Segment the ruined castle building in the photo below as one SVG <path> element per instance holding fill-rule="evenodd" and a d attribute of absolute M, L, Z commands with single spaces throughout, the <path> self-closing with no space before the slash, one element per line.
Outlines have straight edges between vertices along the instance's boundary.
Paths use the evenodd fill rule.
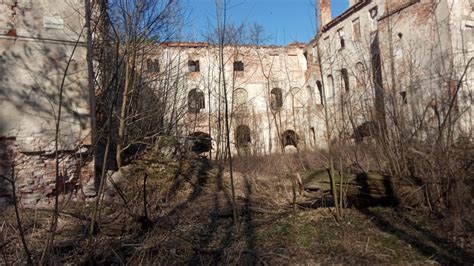
<path fill-rule="evenodd" d="M 459 93 L 455 108 L 463 122 L 457 133 L 461 136 L 469 136 L 473 128 L 472 94 L 474 75 L 473 64 L 467 65 L 474 54 L 474 11 L 474 0 L 361 0 L 352 2 L 348 10 L 327 23 L 323 23 L 316 38 L 310 42 L 308 49 L 312 54 L 314 61 L 308 75 L 323 85 L 332 121 L 329 130 L 334 138 L 339 137 L 344 132 L 354 130 L 359 126 L 376 121 L 383 122 L 389 130 L 393 125 L 393 117 L 402 117 L 415 124 L 422 116 L 427 122 L 419 132 L 419 139 L 427 139 L 436 129 L 436 112 L 446 112 L 454 97 L 454 93 Z M 323 14 L 325 6 L 322 6 L 319 12 Z"/>
<path fill-rule="evenodd" d="M 308 86 L 306 76 L 308 64 L 305 44 L 294 43 L 287 46 L 228 46 L 224 47 L 226 85 L 231 119 L 231 139 L 233 151 L 237 154 L 266 154 L 285 151 L 285 149 L 309 149 L 326 146 L 323 136 L 324 128 L 322 124 L 317 124 L 317 115 L 320 101 L 320 95 L 316 92 L 314 87 Z M 179 90 L 184 94 L 180 97 L 187 101 L 185 118 L 182 125 L 183 130 L 182 134 L 190 137 L 205 134 L 212 138 L 213 155 L 218 156 L 217 150 L 223 150 L 224 145 L 222 117 L 224 112 L 223 87 L 219 77 L 219 47 L 204 43 L 184 43 L 169 43 L 162 45 L 156 57 L 149 59 L 151 69 L 157 60 L 160 66 L 168 66 L 163 71 L 170 68 L 183 71 L 184 87 Z"/>
<path fill-rule="evenodd" d="M 80 0 L 60 1 L 56 0 L 2 0 L 0 4 L 0 178 L 0 200 L 10 195 L 10 185 L 5 178 L 11 179 L 11 175 L 14 168 L 18 195 L 25 204 L 35 204 L 41 201 L 47 201 L 54 193 L 55 165 L 54 161 L 56 125 L 59 119 L 59 135 L 58 148 L 60 152 L 60 173 L 63 190 L 77 189 L 77 180 L 88 181 L 91 175 L 87 149 L 90 145 L 90 117 L 89 98 L 87 82 L 86 47 L 86 31 L 84 27 L 84 1 Z M 61 87 L 63 91 L 61 114 L 58 118 Z"/>
<path fill-rule="evenodd" d="M 192 140 L 202 137 L 212 143 L 199 146 L 199 151 L 206 151 L 216 159 L 225 151 L 223 114 L 226 94 L 229 108 L 232 151 L 236 154 L 265 154 L 327 148 L 327 138 L 361 141 L 374 127 L 390 133 L 400 119 L 407 125 L 417 125 L 417 130 L 410 131 L 417 139 L 426 140 L 436 133 L 438 116 L 451 112 L 462 121 L 453 134 L 472 139 L 474 113 L 472 108 L 474 73 L 474 0 L 351 0 L 349 8 L 336 18 L 331 18 L 331 0 L 316 0 L 319 26 L 318 34 L 309 44 L 293 43 L 286 46 L 258 46 L 234 45 L 224 47 L 224 72 L 226 88 L 220 74 L 219 47 L 206 43 L 174 42 L 158 45 L 145 61 L 147 75 L 153 79 L 150 85 L 173 87 L 173 96 L 180 112 L 170 114 L 170 120 L 178 120 L 177 133 Z M 88 157 L 91 139 L 91 114 L 88 92 L 83 0 L 0 0 L 0 199 L 6 200 L 11 194 L 9 180 L 14 169 L 19 196 L 24 204 L 46 203 L 56 192 L 75 191 L 74 196 L 89 196 L 95 192 L 85 188 L 92 183 L 92 159 Z M 59 120 L 59 138 L 61 191 L 54 191 L 56 125 Z M 61 87 L 63 91 L 61 115 L 58 119 Z"/>

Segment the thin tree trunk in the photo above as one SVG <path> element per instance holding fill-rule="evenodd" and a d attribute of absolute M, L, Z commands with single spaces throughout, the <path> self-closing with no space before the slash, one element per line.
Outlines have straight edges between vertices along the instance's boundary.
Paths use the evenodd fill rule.
<path fill-rule="evenodd" d="M 18 200 L 16 194 L 16 181 L 15 174 L 16 176 L 14 162 L 13 162 L 11 170 L 11 176 L 12 196 L 13 197 L 15 213 L 20 237 L 22 242 L 23 247 L 27 260 L 27 264 L 29 265 L 33 265 L 33 262 L 26 241 L 22 224 L 19 213 L 18 204 Z"/>
<path fill-rule="evenodd" d="M 78 37 L 75 44 L 71 54 L 67 62 L 62 79 L 59 90 L 59 95 L 58 110 L 57 114 L 55 118 L 56 121 L 55 130 L 54 146 L 55 150 L 55 191 L 54 206 L 54 210 L 49 233 L 40 261 L 40 265 L 45 264 L 45 260 L 49 259 L 49 253 L 52 245 L 54 241 L 55 234 L 57 226 L 57 222 L 59 214 L 59 184 L 60 180 L 59 159 L 59 147 L 60 127 L 62 110 L 63 98 L 64 87 L 67 76 L 68 71 L 76 50 L 82 36 L 84 29 L 83 28 Z"/>
<path fill-rule="evenodd" d="M 232 155 L 230 147 L 230 132 L 229 115 L 228 98 L 226 84 L 225 73 L 224 50 L 225 37 L 226 27 L 226 18 L 227 4 L 226 0 L 224 0 L 224 5 L 223 9 L 224 13 L 223 16 L 222 27 L 219 32 L 220 36 L 219 53 L 220 51 L 220 63 L 222 75 L 222 81 L 224 97 L 224 113 L 226 140 L 226 153 L 228 157 L 229 169 L 231 182 L 232 204 L 233 215 L 234 225 L 237 225 L 237 218 L 235 196 L 235 192 L 233 170 L 233 164 Z M 220 4 L 219 4 L 218 17 L 219 24 L 220 22 L 219 16 L 220 12 Z"/>

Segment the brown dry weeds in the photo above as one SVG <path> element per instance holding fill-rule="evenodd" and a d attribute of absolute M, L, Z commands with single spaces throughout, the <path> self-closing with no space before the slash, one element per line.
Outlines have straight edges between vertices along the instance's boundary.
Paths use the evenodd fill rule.
<path fill-rule="evenodd" d="M 232 220 L 229 177 L 225 169 L 220 165 L 195 156 L 178 161 L 165 161 L 145 155 L 133 165 L 125 181 L 118 183 L 123 196 L 118 193 L 109 193 L 102 206 L 98 231 L 91 235 L 88 231 L 92 204 L 75 202 L 63 207 L 53 255 L 49 264 L 171 264 L 265 264 L 269 265 L 292 264 L 338 263 L 357 264 L 387 263 L 404 264 L 409 263 L 432 264 L 473 264 L 473 231 L 455 235 L 444 231 L 443 219 L 431 217 L 423 210 L 412 211 L 378 207 L 345 210 L 345 219 L 340 223 L 335 222 L 331 208 L 300 209 L 294 214 L 290 206 L 292 194 L 291 181 L 285 178 L 286 172 L 278 168 L 278 161 L 289 159 L 280 157 L 258 158 L 263 161 L 268 160 L 265 169 L 248 169 L 252 165 L 236 159 L 236 168 L 241 171 L 235 175 L 239 224 L 234 226 Z M 50 211 L 43 209 L 23 209 L 21 215 L 24 225 L 28 244 L 34 258 L 39 258 L 47 233 Z M 25 261 L 12 210 L 8 209 L 3 214 L 1 232 L 1 256 L 4 264 L 21 264 Z M 148 219 L 144 219 L 143 186 L 144 173 L 148 173 L 147 192 L 147 205 Z"/>

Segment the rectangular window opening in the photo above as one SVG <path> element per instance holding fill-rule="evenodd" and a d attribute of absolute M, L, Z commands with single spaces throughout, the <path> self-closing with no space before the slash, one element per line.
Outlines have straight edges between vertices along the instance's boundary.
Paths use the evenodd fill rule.
<path fill-rule="evenodd" d="M 357 18 L 352 21 L 353 37 L 353 41 L 357 42 L 360 41 L 361 37 L 360 21 L 359 18 Z"/>
<path fill-rule="evenodd" d="M 244 71 L 244 63 L 241 61 L 235 61 L 233 64 L 234 71 Z"/>
<path fill-rule="evenodd" d="M 147 59 L 146 64 L 147 70 L 148 72 L 152 72 L 157 73 L 155 72 L 160 72 L 160 67 L 159 60 L 155 59 Z"/>
<path fill-rule="evenodd" d="M 200 72 L 200 67 L 199 60 L 189 60 L 188 63 L 188 67 L 190 72 Z"/>
<path fill-rule="evenodd" d="M 344 33 L 343 28 L 342 28 L 338 30 L 337 31 L 339 37 L 340 43 L 340 48 L 341 50 L 345 48 L 345 44 Z"/>

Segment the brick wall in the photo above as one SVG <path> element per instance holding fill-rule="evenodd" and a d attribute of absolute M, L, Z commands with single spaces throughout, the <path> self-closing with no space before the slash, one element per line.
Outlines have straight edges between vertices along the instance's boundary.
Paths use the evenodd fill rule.
<path fill-rule="evenodd" d="M 14 139 L 0 139 L 0 204 L 4 206 L 12 201 L 12 188 L 11 183 L 13 170 L 15 174 L 15 182 L 17 190 L 17 196 L 23 206 L 45 205 L 52 204 L 55 194 L 60 192 L 61 197 L 71 197 L 72 200 L 79 200 L 94 196 L 93 162 L 88 154 L 89 150 L 83 147 L 79 152 L 73 151 L 61 152 L 59 156 L 59 167 L 60 171 L 59 186 L 59 190 L 55 191 L 55 154 L 37 153 L 24 153 L 20 151 Z"/>

